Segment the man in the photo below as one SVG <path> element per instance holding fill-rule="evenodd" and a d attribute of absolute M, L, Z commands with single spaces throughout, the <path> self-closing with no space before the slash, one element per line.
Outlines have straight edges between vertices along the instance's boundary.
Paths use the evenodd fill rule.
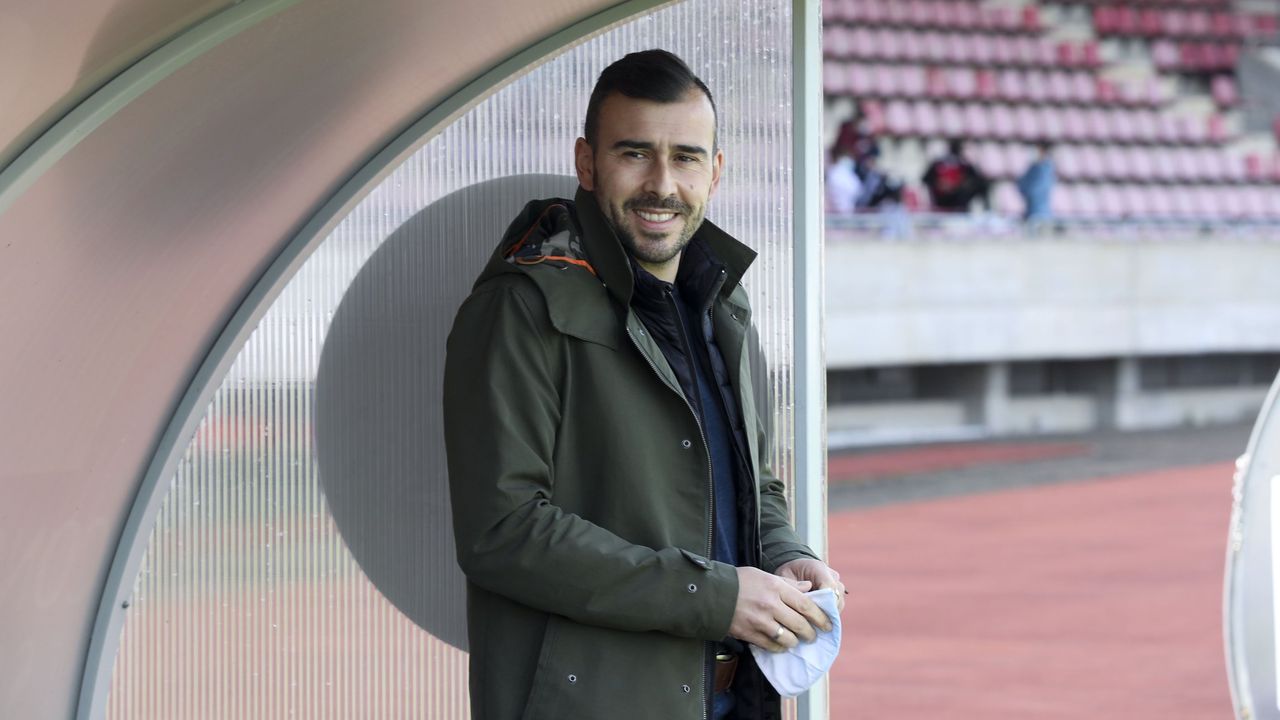
<path fill-rule="evenodd" d="M 929 193 L 934 209 L 942 212 L 967 213 L 974 198 L 981 198 L 985 209 L 990 209 L 990 181 L 965 155 L 963 140 L 956 138 L 949 141 L 947 153 L 931 162 L 927 168 L 922 180 Z"/>
<path fill-rule="evenodd" d="M 448 345 L 444 402 L 447 450 L 459 564 L 467 577 L 472 713 L 477 720 L 592 718 L 778 718 L 778 697 L 757 669 L 744 643 L 779 652 L 830 627 L 830 621 L 803 591 L 830 587 L 844 598 L 838 575 L 814 556 L 789 527 L 782 485 L 768 469 L 769 443 L 754 378 L 762 371 L 749 343 L 749 306 L 739 280 L 755 254 L 702 218 L 723 170 L 711 94 L 681 60 L 662 50 L 630 54 L 603 71 L 589 101 L 584 135 L 574 147 L 580 188 L 574 200 L 532 201 L 513 223 L 458 314 Z"/>
<path fill-rule="evenodd" d="M 1025 203 L 1024 217 L 1029 227 L 1036 228 L 1051 220 L 1052 216 L 1051 202 L 1053 189 L 1055 184 L 1055 169 L 1051 154 L 1052 146 L 1047 141 L 1038 144 L 1037 157 L 1017 180 L 1017 187 Z"/>

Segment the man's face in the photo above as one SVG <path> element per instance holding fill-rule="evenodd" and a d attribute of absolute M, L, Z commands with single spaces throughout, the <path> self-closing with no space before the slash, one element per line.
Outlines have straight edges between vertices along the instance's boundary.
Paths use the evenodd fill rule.
<path fill-rule="evenodd" d="M 666 280 L 673 279 L 681 253 L 704 218 L 706 205 L 718 185 L 724 156 L 714 148 L 715 120 L 711 103 L 699 90 L 693 89 L 678 102 L 663 103 L 634 99 L 615 93 L 607 97 L 600 107 L 598 132 L 594 149 L 581 137 L 574 150 L 579 184 L 595 194 L 602 211 L 627 249 L 647 270 Z"/>

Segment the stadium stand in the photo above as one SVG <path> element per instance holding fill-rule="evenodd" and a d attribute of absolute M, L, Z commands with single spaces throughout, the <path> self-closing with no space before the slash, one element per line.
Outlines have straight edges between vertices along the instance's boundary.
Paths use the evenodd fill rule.
<path fill-rule="evenodd" d="M 1280 220 L 1280 116 L 1269 131 L 1245 130 L 1241 118 L 1241 92 L 1235 70 L 1243 52 L 1280 42 L 1280 6 L 1239 4 L 1230 0 L 1063 0 L 1053 3 L 1000 3 L 971 0 L 826 0 L 824 7 L 824 79 L 829 125 L 835 126 L 858 110 L 882 145 L 881 166 L 905 179 L 908 208 L 923 204 L 919 179 L 928 158 L 938 154 L 945 138 L 966 138 L 969 156 L 995 182 L 993 202 L 996 212 L 1016 217 L 1023 203 L 1012 183 L 1032 160 L 1036 143 L 1052 142 L 1058 181 L 1052 204 L 1057 217 L 1067 220 L 1135 220 L 1273 222 Z"/>

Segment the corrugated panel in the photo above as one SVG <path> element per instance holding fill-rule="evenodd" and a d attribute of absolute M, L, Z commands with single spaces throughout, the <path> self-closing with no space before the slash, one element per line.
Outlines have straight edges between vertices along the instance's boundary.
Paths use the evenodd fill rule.
<path fill-rule="evenodd" d="M 567 194 L 575 183 L 544 175 L 572 175 L 572 150 L 596 74 L 627 51 L 662 46 L 683 56 L 715 92 L 728 168 L 709 216 L 761 253 L 746 281 L 770 367 L 778 440 L 774 466 L 790 481 L 792 422 L 791 348 L 790 3 L 698 0 L 671 6 L 593 37 L 492 94 L 427 143 L 367 196 L 317 249 L 264 316 L 222 383 L 179 467 L 160 512 L 131 602 L 116 662 L 107 716 L 113 718 L 466 717 L 468 701 L 461 577 L 453 563 L 438 405 L 444 339 L 454 312 L 514 210 L 540 187 Z"/>

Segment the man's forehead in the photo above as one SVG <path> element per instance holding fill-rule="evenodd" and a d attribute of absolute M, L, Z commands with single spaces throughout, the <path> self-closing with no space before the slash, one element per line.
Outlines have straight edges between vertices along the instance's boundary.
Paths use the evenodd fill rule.
<path fill-rule="evenodd" d="M 687 93 L 679 101 L 667 103 L 629 97 L 616 92 L 608 96 L 601 105 L 599 132 L 601 141 L 607 146 L 620 139 L 654 143 L 661 143 L 711 147 L 715 134 L 715 113 L 708 98 L 696 88 Z"/>

